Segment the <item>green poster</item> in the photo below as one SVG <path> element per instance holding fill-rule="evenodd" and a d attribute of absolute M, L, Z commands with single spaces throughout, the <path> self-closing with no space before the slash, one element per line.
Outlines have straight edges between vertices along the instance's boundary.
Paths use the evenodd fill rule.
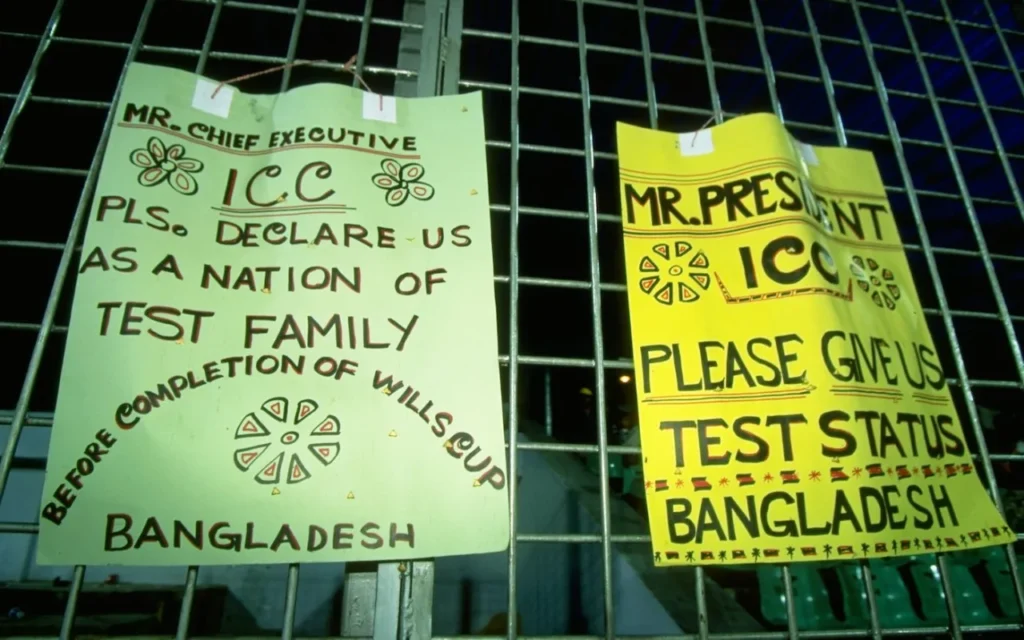
<path fill-rule="evenodd" d="M 179 70 L 134 63 L 129 71 L 93 200 L 80 263 L 42 498 L 38 558 L 41 564 L 161 565 L 370 561 L 490 552 L 506 549 L 509 540 L 506 459 L 499 381 L 482 101 L 479 93 L 426 99 L 385 98 L 332 83 L 303 87 L 278 95 L 249 95 Z"/>

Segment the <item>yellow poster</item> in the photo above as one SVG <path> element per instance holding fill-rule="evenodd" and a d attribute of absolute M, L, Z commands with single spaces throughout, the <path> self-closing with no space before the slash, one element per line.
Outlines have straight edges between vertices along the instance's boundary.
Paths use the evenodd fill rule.
<path fill-rule="evenodd" d="M 867 151 L 806 145 L 794 140 L 775 116 L 758 113 L 694 133 L 674 134 L 618 124 L 620 192 L 646 493 L 655 565 L 806 561 L 908 555 L 1009 543 L 1015 538 L 981 485 L 920 305 L 890 205 L 872 155 Z"/>

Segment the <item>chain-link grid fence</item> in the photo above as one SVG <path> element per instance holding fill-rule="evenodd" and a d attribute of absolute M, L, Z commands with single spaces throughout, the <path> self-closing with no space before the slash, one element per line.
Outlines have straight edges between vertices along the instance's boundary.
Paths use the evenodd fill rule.
<path fill-rule="evenodd" d="M 614 123 L 618 121 L 675 131 L 697 131 L 710 117 L 715 122 L 754 111 L 774 111 L 798 138 L 813 144 L 853 146 L 873 150 L 880 167 L 935 340 L 956 399 L 958 410 L 993 496 L 1002 465 L 1020 460 L 1013 452 L 1024 364 L 1017 335 L 1024 312 L 1019 299 L 1024 205 L 1016 179 L 1024 173 L 1024 88 L 1018 67 L 1024 54 L 1019 10 L 1009 3 L 932 0 L 879 3 L 831 0 L 778 2 L 646 1 L 587 0 L 546 3 L 465 3 L 458 84 L 461 90 L 483 90 L 487 99 L 492 206 L 511 230 L 508 256 L 496 256 L 501 298 L 509 299 L 506 361 L 514 372 L 538 368 L 590 369 L 597 394 L 596 430 L 590 444 L 564 445 L 563 449 L 597 454 L 606 475 L 608 454 L 634 452 L 609 445 L 607 407 L 616 401 L 620 372 L 631 370 L 618 207 Z M 577 535 L 572 543 L 602 545 L 605 634 L 616 627 L 612 555 L 617 544 L 647 544 L 647 539 L 618 534 L 609 513 L 606 476 L 600 536 Z M 1007 624 L 971 625 L 956 608 L 947 557 L 939 557 L 936 566 L 948 595 L 948 632 L 959 638 L 967 631 L 1015 632 L 1020 616 L 1020 582 L 1011 548 L 1007 564 L 1015 593 Z M 911 629 L 883 628 L 871 572 L 863 572 L 870 618 L 867 628 L 828 632 L 828 637 L 945 632 L 942 627 Z M 704 570 L 693 570 L 700 638 L 728 626 L 706 616 Z M 783 570 L 788 632 L 757 634 L 761 637 L 819 635 L 798 628 L 789 570 Z M 564 543 L 567 537 L 514 529 L 521 544 Z M 516 556 L 509 559 L 510 618 L 516 609 Z M 522 382 L 512 375 L 508 400 L 516 406 Z M 447 66 L 446 90 L 456 83 Z M 590 342 L 570 339 L 582 332 Z"/>
<path fill-rule="evenodd" d="M 1024 316 L 1024 297 L 1017 294 L 1024 272 L 1024 201 L 1016 181 L 1024 172 L 1024 26 L 1017 3 L 1007 0 L 858 2 L 854 0 L 637 0 L 526 0 L 429 2 L 413 24 L 403 3 L 284 0 L 263 3 L 216 0 L 143 0 L 107 11 L 81 0 L 7 4 L 0 8 L 0 45 L 4 62 L 0 102 L 8 112 L 0 143 L 0 187 L 5 193 L 6 230 L 0 239 L 0 262 L 7 276 L 6 302 L 0 309 L 0 343 L 12 375 L 0 391 L 0 425 L 9 429 L 0 467 L 0 499 L 9 502 L 19 486 L 19 440 L 30 428 L 49 426 L 78 257 L 77 248 L 126 62 L 133 60 L 170 65 L 222 80 L 296 60 L 345 61 L 351 54 L 374 91 L 427 96 L 440 84 L 445 92 L 483 89 L 486 103 L 498 303 L 506 320 L 499 325 L 510 415 L 509 447 L 514 450 L 564 450 L 598 455 L 602 477 L 600 534 L 566 534 L 517 530 L 517 484 L 511 483 L 514 543 L 508 556 L 508 631 L 514 633 L 517 615 L 517 551 L 527 544 L 598 545 L 605 625 L 589 631 L 612 637 L 617 612 L 612 557 L 619 545 L 648 545 L 647 537 L 616 533 L 607 474 L 609 453 L 637 453 L 609 443 L 608 408 L 624 398 L 617 376 L 630 370 L 613 125 L 618 120 L 680 132 L 752 111 L 775 111 L 802 141 L 872 149 L 881 168 L 928 319 L 983 477 L 1002 506 L 1012 507 L 1014 483 L 1013 465 L 1024 458 L 1015 451 L 1024 366 L 1017 334 Z M 838 637 L 1019 632 L 1020 611 L 1008 611 L 1005 622 L 972 625 L 951 596 L 945 625 L 895 629 L 883 624 L 870 571 L 863 572 L 871 618 L 866 628 L 819 632 L 798 628 L 790 573 L 783 571 L 789 629 L 744 637 Z M 556 395 L 584 383 L 595 390 L 594 423 L 560 432 L 567 444 L 519 443 L 517 421 L 539 413 L 539 371 L 548 370 Z M 246 92 L 272 92 L 311 82 L 339 80 L 336 66 L 308 65 L 247 81 Z M 23 517 L 0 523 L 6 557 L 32 554 L 37 494 Z M 699 637 L 718 636 L 719 622 L 706 616 L 705 571 L 679 571 L 697 600 L 698 620 L 689 621 Z M 298 597 L 299 566 L 289 566 L 283 602 L 283 635 L 291 637 Z M 86 567 L 74 568 L 61 635 L 70 635 Z M 200 567 L 186 573 L 179 637 L 184 637 Z M 1006 560 L 1017 606 L 1023 602 L 1013 549 Z M 937 563 L 946 593 L 952 593 L 949 557 Z M 517 456 L 510 456 L 509 477 L 517 477 Z"/>
<path fill-rule="evenodd" d="M 0 238 L 0 268 L 9 275 L 8 300 L 0 306 L 0 343 L 9 374 L 0 392 L 0 425 L 6 445 L 0 460 L 0 505 L 7 521 L 0 523 L 0 563 L 6 563 L 4 575 L 69 578 L 60 637 L 71 637 L 79 605 L 87 567 L 47 572 L 31 566 L 38 524 L 37 507 L 47 436 L 37 431 L 50 427 L 82 236 L 105 145 L 115 117 L 110 106 L 117 101 L 128 65 L 134 61 L 176 67 L 223 80 L 299 61 L 330 61 L 335 64 L 308 64 L 246 81 L 245 91 L 273 93 L 316 82 L 343 82 L 358 86 L 356 78 L 339 70 L 351 56 L 365 81 L 379 93 L 409 96 L 434 93 L 438 58 L 423 58 L 419 51 L 439 46 L 439 37 L 423 37 L 424 28 L 439 29 L 440 15 L 427 13 L 425 4 L 367 0 L 359 3 L 307 0 L 270 3 L 192 0 L 144 0 L 106 5 L 70 0 L 7 4 L 0 7 L 0 104 L 6 120 L 0 140 L 0 187 L 12 195 L 4 210 L 8 223 Z M 280 603 L 284 636 L 293 635 L 299 589 L 299 566 L 290 565 Z M 200 568 L 187 568 L 177 636 L 187 637 Z M 97 567 L 90 575 L 91 582 L 102 581 L 109 572 Z"/>

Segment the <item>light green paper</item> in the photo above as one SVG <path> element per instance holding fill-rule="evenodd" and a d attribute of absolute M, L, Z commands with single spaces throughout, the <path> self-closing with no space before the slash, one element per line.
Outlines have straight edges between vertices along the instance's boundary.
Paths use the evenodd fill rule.
<path fill-rule="evenodd" d="M 363 92 L 336 84 L 307 86 L 278 95 L 233 94 L 228 119 L 192 108 L 198 76 L 177 70 L 135 63 L 130 67 L 90 212 L 62 371 L 41 510 L 38 558 L 40 564 L 183 565 L 387 560 L 491 552 L 506 549 L 509 538 L 506 462 L 499 382 L 482 100 L 479 93 L 424 99 L 397 99 L 397 123 L 363 119 Z M 227 246 L 216 243 L 219 222 L 297 225 L 297 236 L 311 241 L 325 222 L 340 243 Z M 184 333 L 147 318 L 128 327 L 140 335 L 119 335 L 125 306 L 110 311 L 104 337 L 102 303 L 133 302 L 215 313 L 202 319 L 197 342 L 192 343 L 192 316 L 181 316 Z M 213 362 L 223 377 L 183 391 L 145 414 L 118 415 L 119 406 L 155 392 L 177 375 L 204 381 L 204 365 Z M 286 268 L 319 267 L 336 267 L 351 281 L 360 267 L 358 294 L 339 281 L 338 291 L 289 289 Z M 303 374 L 244 375 L 244 360 L 231 378 L 224 357 L 305 357 Z M 223 265 L 232 265 L 232 285 L 243 267 L 280 267 L 268 290 L 257 272 L 251 289 L 201 285 L 206 263 L 223 276 Z M 267 150 L 274 131 L 348 128 L 342 145 L 324 142 Z M 330 330 L 302 349 L 293 337 L 272 348 L 287 313 L 305 335 L 310 315 L 323 327 L 339 313 L 342 348 Z M 401 206 L 390 206 L 384 197 L 401 199 L 381 162 L 390 159 L 405 167 L 418 162 L 424 169 Z M 260 137 L 249 151 L 224 148 L 194 139 L 197 125 Z M 376 244 L 380 227 L 393 229 L 394 248 L 344 246 L 344 224 L 361 225 Z M 444 269 L 430 294 L 398 295 L 395 280 L 408 271 L 424 279 L 430 269 Z M 354 373 L 335 378 L 314 371 L 319 358 L 355 360 Z M 127 123 L 128 105 L 166 108 L 168 127 L 136 117 Z M 111 195 L 134 200 L 133 223 L 124 222 L 128 207 L 100 214 Z M 373 387 L 377 369 L 406 383 L 390 395 Z M 269 330 L 245 348 L 246 316 L 277 316 L 252 325 Z M 168 175 L 146 168 L 161 151 L 147 148 L 154 137 L 173 160 L 162 164 Z M 272 205 L 246 215 L 246 182 L 261 169 L 251 191 L 254 200 Z M 124 519 L 109 514 L 130 515 L 132 548 L 104 550 L 125 545 Z M 223 205 L 231 169 L 238 170 L 230 206 Z M 368 319 L 371 340 L 391 348 L 366 348 L 362 319 Z M 310 167 L 298 191 L 294 180 L 302 167 L 317 160 L 327 164 Z M 294 426 L 303 399 L 319 405 Z M 414 543 L 391 537 L 391 522 L 403 536 L 413 524 Z M 196 521 L 203 521 L 201 551 L 184 534 L 196 535 Z M 436 241 L 438 228 L 444 228 L 444 246 L 429 250 L 423 240 Z M 187 236 L 161 229 L 160 219 L 187 229 Z M 256 460 L 236 452 L 268 443 Z M 286 423 L 272 417 L 284 411 L 269 399 L 287 399 Z M 266 465 L 282 452 L 278 482 Z M 175 257 L 181 281 L 168 263 L 153 273 L 169 253 Z M 59 525 L 53 522 L 61 502 L 72 502 Z M 402 331 L 416 315 L 417 321 L 398 352 Z M 139 263 L 136 272 L 120 272 L 128 258 Z M 403 150 L 404 137 L 415 137 L 415 150 Z M 399 141 L 389 152 L 379 135 Z M 373 152 L 365 151 L 370 133 L 377 135 Z M 110 269 L 103 269 L 95 249 L 101 249 Z M 356 317 L 353 349 L 348 316 Z M 260 424 L 245 425 L 251 412 Z M 303 468 L 290 464 L 295 453 Z"/>

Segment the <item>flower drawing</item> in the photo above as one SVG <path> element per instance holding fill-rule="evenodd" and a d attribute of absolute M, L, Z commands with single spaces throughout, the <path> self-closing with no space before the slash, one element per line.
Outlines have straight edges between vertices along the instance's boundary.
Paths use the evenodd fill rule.
<path fill-rule="evenodd" d="M 385 190 L 385 200 L 388 205 L 395 206 L 403 205 L 410 195 L 419 200 L 424 201 L 429 200 L 435 195 L 434 187 L 421 181 L 425 174 L 425 169 L 421 164 L 413 163 L 403 165 L 392 159 L 384 159 L 381 164 L 383 171 L 372 176 L 372 181 L 375 186 Z"/>
<path fill-rule="evenodd" d="M 192 174 L 202 171 L 204 164 L 198 160 L 185 157 L 185 148 L 178 143 L 166 148 L 162 141 L 156 137 L 149 138 L 146 149 L 137 149 L 131 152 L 130 163 L 144 170 L 138 176 L 139 185 L 151 187 L 167 181 L 174 190 L 184 195 L 191 195 L 197 192 L 198 184 Z"/>

